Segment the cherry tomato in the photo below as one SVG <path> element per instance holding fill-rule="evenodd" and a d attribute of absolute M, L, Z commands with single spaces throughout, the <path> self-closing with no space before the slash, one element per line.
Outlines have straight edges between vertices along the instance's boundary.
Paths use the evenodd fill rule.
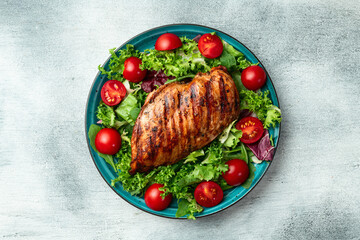
<path fill-rule="evenodd" d="M 146 69 L 142 70 L 141 71 L 140 66 L 142 63 L 141 59 L 140 59 L 136 57 L 130 57 L 124 61 L 124 69 L 123 74 L 124 78 L 131 82 L 132 82 L 136 83 L 141 81 L 145 78 L 147 71 Z"/>
<path fill-rule="evenodd" d="M 121 136 L 119 132 L 114 129 L 110 128 L 105 128 L 100 130 L 97 134 L 95 138 L 95 146 L 96 148 L 100 153 L 112 155 L 116 154 L 120 149 L 121 145 Z"/>
<path fill-rule="evenodd" d="M 194 194 L 196 202 L 202 206 L 207 207 L 211 207 L 215 206 L 221 202 L 223 198 L 223 191 L 220 186 L 216 183 L 212 181 L 207 181 L 209 182 L 203 182 L 198 185 L 195 190 Z"/>
<path fill-rule="evenodd" d="M 168 207 L 172 200 L 172 195 L 170 194 L 166 195 L 165 198 L 161 198 L 163 197 L 159 194 L 165 193 L 162 191 L 158 189 L 164 186 L 163 184 L 154 183 L 146 190 L 144 198 L 145 200 L 146 205 L 153 210 L 158 211 L 160 211 L 165 209 Z"/>
<path fill-rule="evenodd" d="M 165 33 L 158 38 L 155 44 L 155 49 L 160 51 L 171 50 L 178 48 L 182 46 L 182 43 L 180 39 L 177 35 L 170 33 Z"/>
<path fill-rule="evenodd" d="M 109 106 L 113 106 L 118 104 L 122 101 L 126 94 L 126 89 L 124 85 L 119 81 L 115 80 L 108 80 L 103 86 L 101 90 L 101 97 L 103 102 Z"/>
<path fill-rule="evenodd" d="M 229 167 L 228 171 L 222 174 L 223 177 L 227 183 L 228 184 L 232 186 L 238 186 L 245 182 L 246 180 L 249 176 L 249 168 L 246 162 L 242 160 L 238 159 L 233 159 L 226 162 L 226 163 Z"/>
<path fill-rule="evenodd" d="M 209 58 L 214 58 L 218 57 L 222 54 L 223 50 L 223 46 L 222 42 L 218 36 L 208 33 L 201 36 L 200 40 L 199 38 L 198 46 L 199 50 L 204 57 Z"/>
<path fill-rule="evenodd" d="M 242 132 L 242 136 L 240 139 L 241 142 L 248 144 L 254 143 L 258 141 L 262 136 L 264 132 L 264 130 L 262 122 L 258 119 L 254 117 L 246 117 L 242 119 L 236 124 L 236 129 L 241 130 Z"/>
<path fill-rule="evenodd" d="M 265 84 L 266 80 L 266 74 L 264 70 L 261 67 L 257 66 L 250 66 L 248 67 L 242 71 L 241 76 L 241 80 L 243 84 L 246 88 L 250 90 L 254 90 L 254 91 L 259 89 Z"/>

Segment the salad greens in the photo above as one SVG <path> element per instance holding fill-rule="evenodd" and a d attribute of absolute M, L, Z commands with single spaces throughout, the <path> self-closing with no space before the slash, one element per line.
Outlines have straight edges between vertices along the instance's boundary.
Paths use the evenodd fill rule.
<path fill-rule="evenodd" d="M 268 91 L 263 92 L 254 92 L 245 89 L 241 82 L 241 75 L 240 71 L 253 64 L 247 60 L 243 54 L 227 43 L 223 41 L 224 49 L 222 54 L 219 58 L 211 59 L 204 58 L 199 51 L 196 41 L 181 36 L 182 46 L 172 51 L 158 51 L 154 49 L 148 49 L 143 52 L 136 51 L 133 45 L 128 44 L 125 49 L 115 52 L 115 48 L 110 50 L 111 58 L 108 66 L 98 67 L 102 74 L 106 75 L 108 79 L 115 79 L 124 83 L 128 93 L 127 97 L 115 108 L 100 102 L 97 111 L 97 117 L 103 127 L 109 127 L 117 129 L 121 133 L 122 143 L 120 151 L 114 156 L 99 153 L 96 149 L 94 143 L 95 136 L 102 128 L 97 125 L 91 125 L 89 132 L 90 145 L 113 169 L 119 175 L 110 183 L 114 187 L 120 183 L 125 190 L 133 195 L 142 196 L 149 185 L 153 183 L 159 183 L 164 185 L 165 195 L 171 193 L 178 201 L 178 209 L 175 217 L 186 216 L 191 219 L 195 219 L 195 214 L 200 212 L 204 209 L 194 200 L 193 192 L 198 183 L 209 180 L 217 182 L 223 190 L 231 188 L 221 176 L 228 168 L 225 161 L 236 158 L 242 159 L 249 165 L 250 173 L 249 177 L 241 186 L 245 188 L 250 188 L 255 175 L 256 168 L 254 163 L 262 163 L 254 155 L 249 148 L 239 141 L 242 135 L 241 131 L 235 128 L 236 121 L 232 122 L 216 139 L 202 149 L 192 152 L 188 157 L 172 165 L 158 167 L 148 173 L 137 173 L 133 175 L 129 174 L 131 158 L 131 142 L 132 128 L 148 94 L 142 90 L 138 84 L 129 82 L 123 78 L 124 61 L 131 56 L 139 57 L 142 61 L 142 69 L 162 71 L 167 75 L 176 77 L 168 82 L 179 81 L 184 78 L 192 77 L 199 72 L 207 72 L 213 67 L 220 65 L 225 66 L 231 74 L 240 93 L 241 107 L 255 113 L 264 124 L 265 128 L 275 127 L 281 120 L 281 110 L 273 105 L 271 100 L 268 96 Z"/>
<path fill-rule="evenodd" d="M 197 43 L 193 40 L 184 37 L 180 37 L 183 43 L 182 46 L 172 51 L 160 51 L 153 49 L 147 49 L 142 53 L 135 49 L 133 45 L 128 44 L 125 49 L 120 50 L 116 53 L 114 48 L 110 50 L 111 57 L 108 72 L 104 67 L 98 66 L 99 70 L 110 79 L 115 79 L 123 82 L 125 80 L 122 75 L 124 68 L 124 63 L 127 58 L 131 56 L 139 57 L 142 61 L 142 69 L 145 69 L 158 71 L 163 70 L 166 75 L 179 78 L 185 76 L 193 76 L 199 72 L 208 72 L 213 67 L 221 65 L 225 66 L 229 71 L 238 70 L 242 70 L 251 65 L 256 65 L 247 60 L 243 54 L 224 41 L 224 49 L 220 58 L 212 59 L 204 58 L 201 54 L 198 49 Z"/>
<path fill-rule="evenodd" d="M 264 128 L 268 129 L 270 126 L 275 127 L 277 123 L 281 123 L 281 111 L 279 108 L 272 104 L 272 102 L 268 95 L 269 95 L 269 91 L 260 92 L 256 92 L 245 90 L 240 90 L 241 108 L 246 109 L 256 114 L 259 119 L 263 122 Z"/>

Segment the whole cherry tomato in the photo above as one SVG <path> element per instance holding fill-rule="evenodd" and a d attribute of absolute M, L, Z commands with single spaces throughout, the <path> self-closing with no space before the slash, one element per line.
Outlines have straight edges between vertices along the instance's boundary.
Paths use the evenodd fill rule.
<path fill-rule="evenodd" d="M 106 154 L 113 155 L 117 153 L 120 150 L 122 141 L 121 142 L 121 137 L 120 133 L 116 130 L 111 128 L 105 128 L 100 130 L 97 134 L 95 138 L 95 146 L 97 150 L 101 153 Z"/>
<path fill-rule="evenodd" d="M 199 38 L 198 47 L 200 52 L 204 57 L 212 59 L 213 58 L 219 57 L 222 54 L 223 50 L 223 46 L 222 42 L 218 36 L 208 33 L 201 36 L 200 40 Z"/>
<path fill-rule="evenodd" d="M 130 57 L 124 61 L 124 69 L 123 74 L 124 78 L 131 82 L 132 82 L 136 83 L 141 81 L 145 78 L 147 71 L 146 69 L 142 70 L 141 71 L 140 66 L 142 63 L 141 59 L 140 59 L 136 57 Z"/>
<path fill-rule="evenodd" d="M 177 35 L 170 33 L 164 33 L 166 34 L 162 34 L 157 40 L 155 44 L 155 49 L 160 51 L 171 50 L 178 48 L 182 46 L 182 43 L 180 39 Z"/>
<path fill-rule="evenodd" d="M 166 195 L 164 199 L 160 194 L 165 193 L 162 191 L 158 189 L 164 186 L 164 185 L 156 183 L 154 183 L 146 190 L 144 198 L 145 200 L 146 205 L 153 210 L 158 211 L 160 211 L 165 209 L 168 207 L 172 200 L 172 195 L 170 194 Z"/>
<path fill-rule="evenodd" d="M 242 71 L 241 76 L 241 80 L 243 84 L 246 88 L 250 90 L 254 90 L 254 91 L 259 89 L 265 84 L 266 80 L 266 74 L 264 70 L 261 67 L 257 66 L 250 66 L 248 67 Z"/>
<path fill-rule="evenodd" d="M 233 159 L 226 162 L 226 163 L 229 167 L 228 171 L 222 174 L 223 177 L 228 184 L 232 186 L 238 186 L 245 182 L 246 180 L 249 176 L 249 168 L 246 162 L 240 159 Z"/>
<path fill-rule="evenodd" d="M 194 195 L 196 202 L 202 206 L 207 207 L 212 207 L 217 205 L 222 201 L 223 197 L 223 191 L 220 186 L 216 183 L 212 181 L 206 181 L 208 182 L 203 182 L 198 185 L 195 190 Z"/>

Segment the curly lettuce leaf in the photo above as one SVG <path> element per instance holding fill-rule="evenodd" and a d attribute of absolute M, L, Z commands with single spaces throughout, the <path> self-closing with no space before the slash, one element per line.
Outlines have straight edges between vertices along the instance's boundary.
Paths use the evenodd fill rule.
<path fill-rule="evenodd" d="M 101 124 L 106 127 L 111 128 L 119 129 L 121 127 L 127 124 L 127 122 L 125 121 L 119 121 L 116 117 L 113 107 L 111 107 L 107 105 L 103 102 L 101 101 L 97 109 L 97 117 L 100 121 L 101 119 Z"/>
<path fill-rule="evenodd" d="M 272 102 L 268 95 L 269 95 L 269 91 L 261 92 L 256 92 L 248 90 L 241 90 L 240 93 L 241 105 L 241 109 L 247 109 L 252 112 L 254 112 L 261 121 L 264 122 L 265 120 L 268 109 L 272 106 Z"/>
<path fill-rule="evenodd" d="M 281 116 L 281 110 L 277 107 L 273 105 L 267 110 L 266 117 L 264 123 L 263 122 L 264 128 L 266 128 L 267 129 L 271 127 L 275 127 L 277 123 L 280 123 L 282 119 Z"/>
<path fill-rule="evenodd" d="M 122 141 L 122 145 L 120 150 L 115 156 L 118 160 L 116 164 L 117 174 L 118 172 L 118 177 L 110 182 L 113 187 L 117 182 L 121 182 L 123 189 L 133 195 L 143 195 L 144 192 L 149 183 L 151 183 L 157 171 L 153 171 L 147 174 L 137 173 L 134 175 L 129 174 L 131 158 L 131 147 L 129 141 Z"/>
<path fill-rule="evenodd" d="M 247 109 L 252 112 L 254 112 L 257 116 L 263 123 L 265 129 L 266 129 L 272 126 L 276 126 L 276 124 L 281 122 L 281 112 L 279 108 L 272 104 L 272 102 L 269 96 L 269 91 L 260 92 L 256 92 L 247 90 L 241 90 L 240 93 L 241 105 L 241 109 Z"/>
<path fill-rule="evenodd" d="M 113 127 L 115 123 L 115 119 L 116 117 L 113 108 L 107 105 L 103 102 L 101 101 L 97 109 L 97 118 L 100 120 L 102 120 L 102 124 L 107 127 Z"/>
<path fill-rule="evenodd" d="M 206 155 L 205 159 L 201 162 L 202 165 L 207 164 L 218 164 L 222 162 L 223 158 L 223 150 L 222 146 L 220 142 L 216 140 L 215 140 L 207 147 L 206 151 Z"/>
<path fill-rule="evenodd" d="M 244 57 L 240 57 L 238 58 L 237 59 L 237 63 L 236 68 L 239 70 L 243 70 L 250 66 L 254 65 L 258 65 L 258 63 L 254 64 L 249 61 Z"/>

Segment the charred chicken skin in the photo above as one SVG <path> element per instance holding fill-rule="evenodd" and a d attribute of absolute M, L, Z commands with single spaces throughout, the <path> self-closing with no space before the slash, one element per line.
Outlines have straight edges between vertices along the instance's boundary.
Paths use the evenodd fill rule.
<path fill-rule="evenodd" d="M 176 82 L 163 85 L 158 89 L 149 94 L 143 106 L 134 126 L 131 142 L 132 155 L 131 168 L 130 173 L 134 174 L 137 172 L 147 172 L 158 166 L 173 164 L 186 157 L 192 152 L 201 149 L 215 139 L 230 123 L 238 118 L 240 111 L 239 107 L 240 101 L 238 92 L 234 82 L 224 66 L 213 67 L 210 72 L 204 73 L 198 73 L 191 82 L 185 83 Z"/>

